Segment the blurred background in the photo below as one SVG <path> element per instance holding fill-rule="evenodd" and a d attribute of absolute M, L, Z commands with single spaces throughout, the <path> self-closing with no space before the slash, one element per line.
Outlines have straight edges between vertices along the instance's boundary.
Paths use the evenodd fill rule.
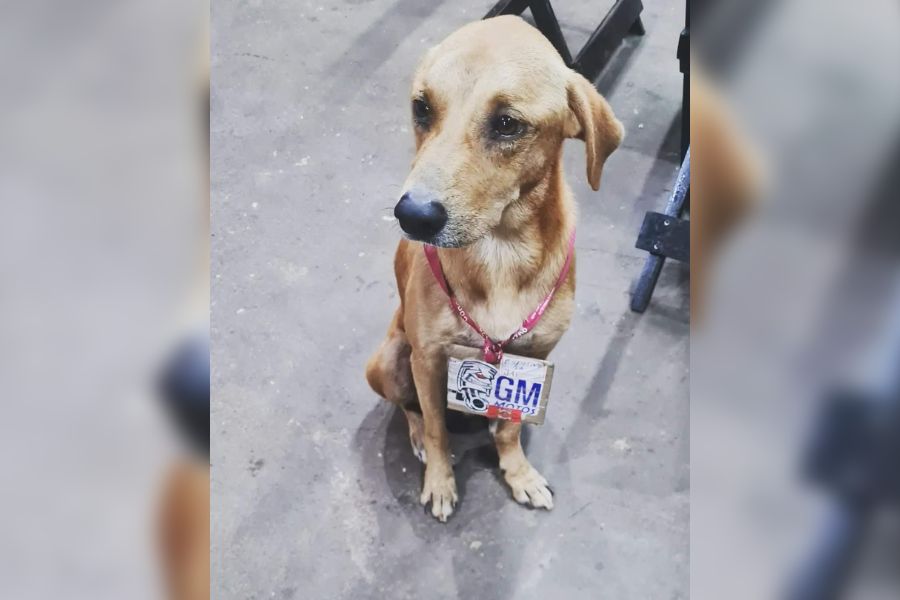
<path fill-rule="evenodd" d="M 200 493 L 208 489 L 204 451 L 197 452 L 161 402 L 160 376 L 175 351 L 197 331 L 204 339 L 208 329 L 208 231 L 207 166 L 208 6 L 201 2 L 132 0 L 67 2 L 39 0 L 0 5 L 0 229 L 0 456 L 0 598 L 175 598 L 165 566 L 166 550 L 185 547 L 172 532 L 182 530 L 174 516 L 190 510 L 192 500 L 207 513 Z M 171 526 L 164 537 L 163 514 Z"/>
<path fill-rule="evenodd" d="M 759 1 L 692 2 L 692 139 L 693 143 L 692 250 L 699 239 L 706 253 L 692 256 L 692 305 L 701 307 L 692 314 L 691 497 L 692 595 L 701 598 L 896 598 L 900 593 L 900 544 L 896 511 L 900 460 L 898 419 L 900 359 L 898 251 L 900 244 L 900 152 L 900 5 L 890 0 L 852 3 L 801 0 Z"/>

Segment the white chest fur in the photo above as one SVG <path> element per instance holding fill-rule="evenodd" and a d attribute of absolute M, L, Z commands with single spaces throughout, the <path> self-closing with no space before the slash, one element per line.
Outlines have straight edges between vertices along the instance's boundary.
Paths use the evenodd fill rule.
<path fill-rule="evenodd" d="M 539 256 L 533 256 L 521 247 L 495 240 L 481 242 L 477 249 L 488 273 L 493 274 L 484 298 L 469 298 L 462 290 L 458 297 L 462 306 L 491 338 L 497 341 L 505 340 L 522 326 L 523 322 L 546 297 L 556 283 L 565 257 L 560 257 L 559 264 L 548 264 L 547 268 L 537 274 L 530 285 L 520 286 L 520 273 L 523 265 L 530 266 L 543 258 Z M 512 344 L 507 350 L 524 353 L 548 351 L 553 347 L 568 327 L 574 307 L 570 294 L 557 293 L 533 330 Z M 458 318 L 457 343 L 480 346 L 482 342 L 480 335 Z"/>

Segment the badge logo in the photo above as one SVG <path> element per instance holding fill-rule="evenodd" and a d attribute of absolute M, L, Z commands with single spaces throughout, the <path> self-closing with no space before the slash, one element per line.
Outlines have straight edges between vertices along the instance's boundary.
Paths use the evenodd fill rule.
<path fill-rule="evenodd" d="M 490 404 L 490 398 L 493 382 L 498 372 L 497 368 L 487 363 L 476 360 L 462 360 L 457 376 L 457 400 L 463 402 L 471 411 L 480 413 L 486 412 Z"/>

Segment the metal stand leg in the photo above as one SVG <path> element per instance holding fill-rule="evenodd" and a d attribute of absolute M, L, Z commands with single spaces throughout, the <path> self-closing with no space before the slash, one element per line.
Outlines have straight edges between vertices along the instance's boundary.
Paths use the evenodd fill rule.
<path fill-rule="evenodd" d="M 665 257 L 651 254 L 646 260 L 644 266 L 635 286 L 630 305 L 631 310 L 638 313 L 643 313 L 648 306 L 665 261 Z"/>
<path fill-rule="evenodd" d="M 638 17 L 631 26 L 628 32 L 629 34 L 641 36 L 645 35 L 646 31 L 642 21 L 640 17 Z"/>
<path fill-rule="evenodd" d="M 495 4 L 484 17 L 485 19 L 508 14 L 521 14 L 528 6 L 530 0 L 501 0 Z"/>
<path fill-rule="evenodd" d="M 641 13 L 643 8 L 641 0 L 617 0 L 600 24 L 595 30 L 585 45 L 575 58 L 573 68 L 591 80 L 597 77 L 620 46 L 631 29 L 639 22 Z M 643 30 L 643 24 L 640 22 L 640 29 Z"/>
<path fill-rule="evenodd" d="M 665 239 L 660 237 L 653 238 L 649 241 L 642 237 L 645 230 L 642 226 L 642 234 L 639 238 L 637 246 L 650 252 L 640 275 L 635 285 L 630 306 L 632 311 L 640 313 L 644 312 L 648 306 L 659 277 L 667 252 Z M 673 221 L 679 219 L 689 195 L 690 181 L 690 152 L 689 147 L 677 177 L 673 192 L 666 206 L 663 214 L 668 217 L 672 217 Z M 687 248 L 687 241 L 682 239 L 688 235 L 687 223 L 678 222 L 682 232 L 678 239 L 681 243 L 669 245 L 674 249 Z M 672 252 L 668 255 L 685 261 L 689 258 L 685 252 Z M 645 217 L 645 224 L 664 217 L 657 215 L 657 219 L 652 218 L 655 213 L 648 213 Z M 677 225 L 666 220 L 664 224 L 673 227 Z"/>
<path fill-rule="evenodd" d="M 821 537 L 815 545 L 813 556 L 787 593 L 786 600 L 836 600 L 844 596 L 847 580 L 861 545 L 868 515 L 866 509 L 849 501 L 839 503 L 832 510 Z"/>
<path fill-rule="evenodd" d="M 596 78 L 628 35 L 644 35 L 645 30 L 640 17 L 643 7 L 641 0 L 617 0 L 578 54 L 573 58 L 563 37 L 559 23 L 554 13 L 550 0 L 499 0 L 484 17 L 488 18 L 510 14 L 522 14 L 526 8 L 530 8 L 536 26 L 551 42 L 563 58 L 567 65 L 591 80 Z"/>
<path fill-rule="evenodd" d="M 679 61 L 679 67 L 680 71 L 683 75 L 683 84 L 681 118 L 681 143 L 680 154 L 682 161 L 690 144 L 690 0 L 686 0 L 685 27 L 680 35 L 677 51 L 676 55 Z"/>
<path fill-rule="evenodd" d="M 535 23 L 540 31 L 545 35 L 561 55 L 567 66 L 572 67 L 572 58 L 549 0 L 532 0 L 531 5 L 531 10 Z"/>

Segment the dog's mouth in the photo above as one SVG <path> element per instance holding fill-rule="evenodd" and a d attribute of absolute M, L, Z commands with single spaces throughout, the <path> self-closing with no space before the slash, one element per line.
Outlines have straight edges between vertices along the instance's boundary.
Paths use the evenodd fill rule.
<path fill-rule="evenodd" d="M 416 235 L 404 232 L 404 237 L 412 241 L 420 242 L 434 246 L 444 248 L 461 248 L 474 243 L 475 239 L 465 239 L 451 232 L 442 230 L 436 234 L 428 236 L 424 236 Z"/>

